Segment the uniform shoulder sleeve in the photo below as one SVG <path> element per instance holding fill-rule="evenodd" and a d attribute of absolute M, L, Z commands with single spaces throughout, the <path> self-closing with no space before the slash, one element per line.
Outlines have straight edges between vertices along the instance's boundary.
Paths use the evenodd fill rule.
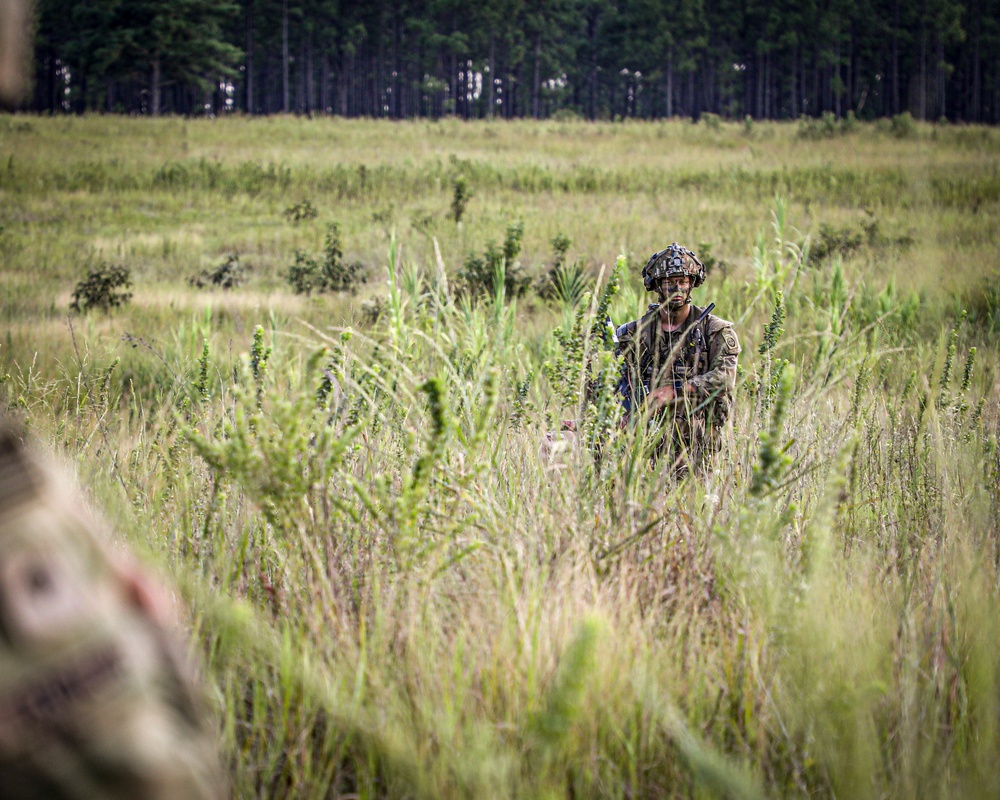
<path fill-rule="evenodd" d="M 742 349 L 740 345 L 732 322 L 710 314 L 707 320 L 707 324 L 709 338 L 714 338 L 717 336 L 721 339 L 724 352 L 731 354 L 739 354 Z"/>
<path fill-rule="evenodd" d="M 627 323 L 620 325 L 615 328 L 615 335 L 617 338 L 620 345 L 630 342 L 634 336 L 639 322 L 638 320 L 634 320 Z"/>

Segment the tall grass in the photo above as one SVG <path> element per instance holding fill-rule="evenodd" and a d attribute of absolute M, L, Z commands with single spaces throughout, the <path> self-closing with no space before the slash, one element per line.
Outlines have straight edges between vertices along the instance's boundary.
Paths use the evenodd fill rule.
<path fill-rule="evenodd" d="M 390 238 L 357 209 L 340 215 L 384 270 L 382 317 L 366 326 L 347 299 L 297 300 L 260 275 L 245 293 L 202 295 L 160 276 L 159 289 L 116 316 L 73 318 L 72 332 L 59 333 L 61 312 L 45 312 L 47 276 L 31 309 L 4 308 L 12 332 L 0 347 L 3 404 L 26 415 L 36 432 L 71 458 L 128 537 L 171 572 L 187 604 L 191 630 L 216 696 L 222 744 L 239 797 L 916 797 L 992 797 L 998 730 L 998 432 L 996 331 L 983 316 L 957 314 L 948 281 L 964 286 L 960 266 L 947 273 L 920 250 L 937 200 L 920 188 L 886 193 L 879 220 L 896 235 L 916 230 L 913 250 L 873 239 L 852 254 L 812 261 L 804 206 L 793 198 L 739 207 L 726 186 L 677 188 L 673 224 L 706 232 L 724 219 L 737 222 L 703 293 L 735 321 L 744 348 L 733 424 L 724 450 L 703 477 L 679 480 L 647 455 L 650 432 L 642 423 L 620 427 L 611 394 L 615 360 L 600 338 L 604 304 L 616 322 L 635 318 L 647 300 L 627 270 L 663 237 L 653 191 L 633 206 L 619 187 L 597 192 L 639 255 L 593 274 L 598 283 L 579 305 L 551 311 L 538 301 L 491 297 L 456 297 L 451 284 L 463 257 L 520 211 L 526 237 L 547 243 L 560 230 L 585 244 L 608 233 L 582 231 L 595 197 L 572 191 L 548 210 L 492 179 L 497 197 L 484 202 L 481 186 L 439 259 L 412 229 Z M 571 148 L 609 139 L 651 149 L 661 142 L 722 153 L 742 135 L 735 126 L 459 126 L 442 134 L 452 146 L 515 148 L 514 137 L 556 138 Z M 178 206 L 222 203 L 218 226 L 237 229 L 230 206 L 203 188 L 161 192 L 170 213 L 151 226 L 169 234 Z M 309 226 L 278 219 L 291 198 L 270 198 L 274 238 L 257 243 L 277 264 Z M 5 276 L 46 250 L 25 236 L 40 200 L 22 186 L 15 212 L 4 206 L 25 247 Z M 291 143 L 355 134 L 354 124 L 275 122 Z M 860 225 L 860 211 L 817 185 L 812 201 L 836 224 Z M 89 188 L 102 237 L 113 231 L 115 190 Z M 189 152 L 208 146 L 191 135 L 241 137 L 245 129 L 232 120 L 219 128 L 186 127 Z M 405 149 L 423 141 L 421 125 L 370 128 Z M 580 436 L 553 451 L 542 441 L 565 417 L 580 420 Z M 793 128 L 755 126 L 753 147 L 788 147 Z M 923 129 L 913 147 L 940 147 L 928 161 L 966 157 L 966 144 L 952 152 Z M 995 244 L 982 226 L 961 252 L 988 258 Z M 27 120 L 40 134 L 99 122 Z M 29 321 L 48 317 L 47 328 L 34 360 Z M 166 149 L 171 123 L 142 129 Z M 875 147 L 880 133 L 849 134 L 855 147 Z M 88 226 L 76 216 L 59 252 Z M 451 184 L 433 200 L 447 214 Z"/>

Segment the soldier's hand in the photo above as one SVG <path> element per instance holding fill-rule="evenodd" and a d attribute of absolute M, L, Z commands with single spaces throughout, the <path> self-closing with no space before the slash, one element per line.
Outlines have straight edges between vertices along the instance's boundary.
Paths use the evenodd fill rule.
<path fill-rule="evenodd" d="M 674 388 L 669 385 L 656 388 L 650 392 L 648 402 L 651 410 L 655 411 L 669 404 L 675 399 L 676 395 Z"/>

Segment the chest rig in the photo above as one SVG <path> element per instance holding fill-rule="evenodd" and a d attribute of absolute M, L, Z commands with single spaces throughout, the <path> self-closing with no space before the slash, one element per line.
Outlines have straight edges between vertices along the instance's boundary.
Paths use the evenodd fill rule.
<path fill-rule="evenodd" d="M 684 383 L 694 377 L 707 371 L 709 356 L 707 342 L 707 314 L 710 309 L 701 309 L 692 305 L 689 325 L 684 329 L 670 333 L 663 332 L 657 318 L 650 319 L 643 327 L 640 348 L 640 373 L 646 392 L 659 386 L 672 385 L 675 391 L 682 392 Z"/>
<path fill-rule="evenodd" d="M 661 331 L 657 304 L 652 304 L 641 320 L 621 326 L 616 333 L 624 340 L 629 340 L 638 332 L 637 351 L 631 359 L 626 358 L 620 388 L 626 413 L 630 412 L 634 402 L 640 404 L 653 388 L 671 384 L 677 392 L 682 391 L 684 382 L 707 371 L 709 358 L 707 334 L 708 316 L 716 304 L 712 303 L 707 308 L 691 307 L 690 324 L 682 330 L 667 334 Z M 634 363 L 637 355 L 639 364 Z"/>

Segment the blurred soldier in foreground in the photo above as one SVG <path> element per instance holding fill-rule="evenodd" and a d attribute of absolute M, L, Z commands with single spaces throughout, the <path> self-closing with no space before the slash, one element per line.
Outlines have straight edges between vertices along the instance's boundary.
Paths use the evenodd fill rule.
<path fill-rule="evenodd" d="M 691 290 L 702 285 L 706 276 L 705 267 L 691 250 L 674 243 L 665 249 L 653 254 L 642 271 L 645 289 L 658 294 L 658 303 L 651 304 L 642 318 L 618 327 L 615 332 L 625 361 L 621 388 L 627 415 L 645 409 L 662 429 L 656 453 L 670 458 L 677 472 L 683 474 L 690 468 L 700 469 L 708 457 L 720 448 L 722 430 L 729 416 L 735 387 L 738 354 L 741 349 L 731 323 L 712 314 L 714 303 L 703 309 L 691 303 Z"/>
<path fill-rule="evenodd" d="M 11 800 L 34 798 L 197 800 L 222 797 L 225 791 L 217 755 L 216 736 L 175 635 L 173 614 L 167 597 L 132 565 L 112 553 L 77 495 L 59 475 L 24 446 L 7 421 L 0 418 L 0 798 Z"/>
<path fill-rule="evenodd" d="M 0 0 L 0 109 L 12 108 L 23 99 L 27 92 L 28 82 L 29 48 L 31 41 L 28 0 Z"/>

